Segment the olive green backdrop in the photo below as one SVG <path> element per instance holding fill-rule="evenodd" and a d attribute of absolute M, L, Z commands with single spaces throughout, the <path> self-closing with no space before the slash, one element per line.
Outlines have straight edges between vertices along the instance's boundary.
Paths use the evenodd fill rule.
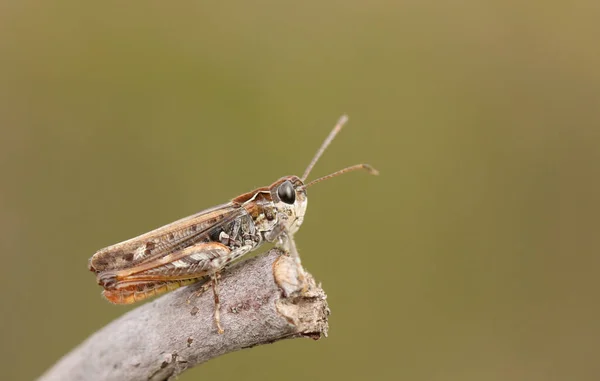
<path fill-rule="evenodd" d="M 88 258 L 98 249 L 214 205 L 287 174 L 300 174 L 341 113 L 349 113 L 350 122 L 312 173 L 315 177 L 351 164 L 368 161 L 382 172 L 380 177 L 352 174 L 310 188 L 307 217 L 296 239 L 306 267 L 325 286 L 332 311 L 330 337 L 321 341 L 293 340 L 226 355 L 184 374 L 181 380 L 591 380 L 598 379 L 599 297 L 600 86 L 599 9 L 598 2 L 496 1 L 248 1 L 226 2 L 104 1 L 100 4 L 76 1 L 9 1 L 0 4 L 0 298 L 0 363 L 4 380 L 32 380 L 93 332 L 130 309 L 105 303 L 87 265 Z"/>

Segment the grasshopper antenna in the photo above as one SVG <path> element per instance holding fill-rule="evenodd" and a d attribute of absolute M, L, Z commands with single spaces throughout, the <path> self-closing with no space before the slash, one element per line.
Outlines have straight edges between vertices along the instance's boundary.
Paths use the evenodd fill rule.
<path fill-rule="evenodd" d="M 303 186 L 304 189 L 319 182 L 350 172 L 358 170 L 366 170 L 370 174 L 374 175 L 378 175 L 380 172 L 368 164 L 358 164 L 353 166 L 347 167 L 330 174 L 314 180 Z"/>
<path fill-rule="evenodd" d="M 333 129 L 327 137 L 319 149 L 306 169 L 301 179 L 303 183 L 310 173 L 314 166 L 322 155 L 323 153 L 348 120 L 348 115 L 342 115 Z"/>

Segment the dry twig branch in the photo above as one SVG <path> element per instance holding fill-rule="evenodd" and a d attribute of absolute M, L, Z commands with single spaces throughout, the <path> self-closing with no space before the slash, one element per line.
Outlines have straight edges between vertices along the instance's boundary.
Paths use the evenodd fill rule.
<path fill-rule="evenodd" d="M 308 273 L 309 290 L 301 296 L 296 267 L 292 259 L 274 248 L 265 254 L 240 263 L 223 272 L 220 284 L 221 310 L 221 321 L 226 333 L 218 335 L 213 318 L 214 304 L 212 292 L 205 292 L 197 298 L 188 299 L 199 287 L 193 285 L 177 290 L 129 312 L 94 334 L 64 357 L 42 376 L 39 381 L 59 380 L 64 381 L 77 380 L 98 381 L 102 380 L 153 381 L 171 379 L 188 369 L 215 357 L 241 349 L 289 338 L 306 337 L 317 339 L 328 333 L 327 317 L 329 313 L 325 294 Z"/>

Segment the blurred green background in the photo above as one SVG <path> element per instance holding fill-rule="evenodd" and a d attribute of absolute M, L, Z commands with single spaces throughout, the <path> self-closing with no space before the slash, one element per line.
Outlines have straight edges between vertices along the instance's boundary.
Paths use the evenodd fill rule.
<path fill-rule="evenodd" d="M 300 174 L 341 113 L 349 113 L 350 122 L 314 170 L 312 178 L 351 164 L 368 161 L 382 172 L 378 178 L 354 173 L 311 188 L 307 218 L 296 239 L 306 267 L 325 286 L 332 311 L 330 337 L 321 341 L 293 340 L 226 355 L 184 374 L 181 380 L 214 379 L 285 380 L 596 380 L 600 377 L 599 344 L 599 301 L 600 81 L 600 7 L 597 1 L 393 1 L 223 2 L 105 1 L 100 4 L 72 1 L 39 2 L 7 0 L 0 5 L 0 286 L 0 363 L 5 380 L 32 380 L 90 334 L 129 309 L 104 302 L 86 261 L 96 250 L 221 202 L 287 174 Z"/>

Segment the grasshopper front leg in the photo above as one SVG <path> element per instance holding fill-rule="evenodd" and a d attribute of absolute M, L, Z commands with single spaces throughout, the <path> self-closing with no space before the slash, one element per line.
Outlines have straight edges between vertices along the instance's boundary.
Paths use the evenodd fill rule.
<path fill-rule="evenodd" d="M 305 294 L 308 288 L 308 284 L 306 278 L 305 271 L 301 263 L 301 259 L 296 246 L 295 241 L 292 235 L 288 235 L 284 233 L 280 237 L 279 242 L 277 246 L 282 248 L 286 252 L 290 254 L 296 264 L 298 273 L 298 279 L 302 285 L 302 289 L 301 293 Z"/>
<path fill-rule="evenodd" d="M 306 281 L 306 277 L 294 239 L 293 235 L 289 234 L 285 229 L 285 220 L 281 218 L 276 226 L 270 232 L 266 234 L 266 239 L 271 242 L 276 241 L 275 246 L 281 249 L 292 257 L 297 266 L 298 276 L 298 280 L 303 284 L 302 291 L 303 295 L 307 291 L 308 285 Z"/>

